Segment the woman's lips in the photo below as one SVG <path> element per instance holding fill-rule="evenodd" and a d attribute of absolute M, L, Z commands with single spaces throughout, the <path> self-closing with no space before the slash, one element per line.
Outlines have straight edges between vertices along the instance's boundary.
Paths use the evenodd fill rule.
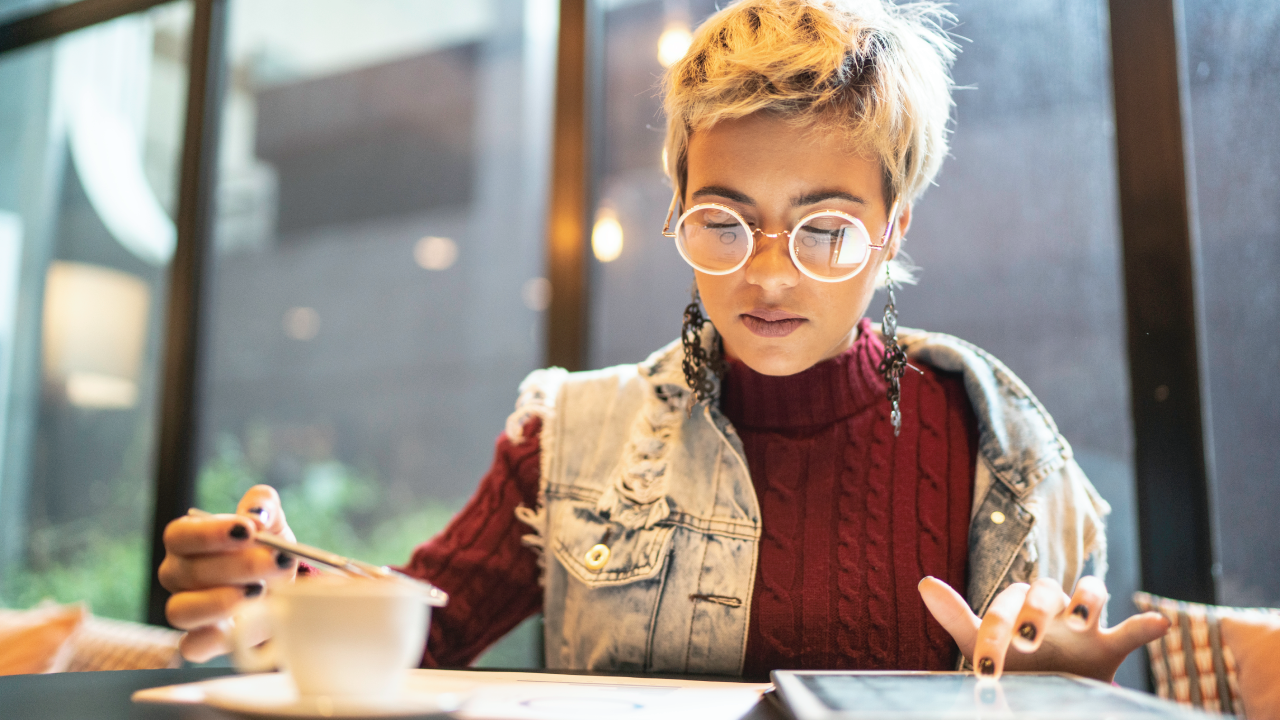
<path fill-rule="evenodd" d="M 744 325 L 757 336 L 774 338 L 788 336 L 806 322 L 806 318 L 796 314 L 778 310 L 754 310 L 740 315 Z"/>

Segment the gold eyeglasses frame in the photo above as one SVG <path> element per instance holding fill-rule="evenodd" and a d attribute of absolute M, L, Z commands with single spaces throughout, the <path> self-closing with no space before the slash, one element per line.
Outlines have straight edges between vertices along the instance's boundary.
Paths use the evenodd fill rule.
<path fill-rule="evenodd" d="M 662 231 L 663 236 L 676 240 L 680 226 L 690 214 L 703 209 L 714 209 L 727 212 L 748 230 L 748 248 L 742 260 L 730 269 L 721 271 L 707 269 L 694 262 L 677 241 L 675 245 L 682 258 L 694 269 L 709 275 L 727 275 L 742 269 L 754 254 L 756 233 L 772 240 L 786 235 L 790 255 L 793 265 L 806 276 L 821 282 L 841 282 L 853 278 L 864 269 L 870 258 L 870 250 L 883 250 L 889 243 L 897 216 L 900 198 L 895 198 L 889 212 L 889 221 L 878 243 L 873 242 L 862 221 L 846 212 L 835 210 L 821 210 L 808 214 L 801 219 L 792 230 L 766 234 L 762 229 L 752 227 L 736 210 L 718 203 L 700 203 L 680 213 L 673 230 L 672 220 L 680 209 L 681 203 L 680 194 L 677 190 L 673 195 Z M 868 255 L 855 270 L 838 277 L 823 277 L 809 270 L 798 258 L 794 238 L 797 231 L 813 218 L 826 215 L 836 216 L 856 224 L 867 237 Z"/>

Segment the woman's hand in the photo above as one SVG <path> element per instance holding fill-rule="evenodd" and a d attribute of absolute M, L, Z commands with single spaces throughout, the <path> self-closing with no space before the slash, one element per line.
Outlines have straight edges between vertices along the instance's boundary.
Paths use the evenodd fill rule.
<path fill-rule="evenodd" d="M 297 571 L 297 562 L 292 556 L 252 542 L 256 532 L 266 531 L 293 541 L 295 536 L 288 526 L 276 490 L 264 484 L 249 489 L 239 503 L 235 515 L 224 514 L 207 517 L 184 516 L 169 523 L 164 534 L 166 556 L 159 569 L 159 581 L 172 594 L 166 605 L 166 618 L 175 627 L 187 631 L 179 645 L 183 657 L 190 661 L 202 662 L 229 651 L 230 619 L 241 601 L 262 595 L 266 580 L 278 578 L 292 579 Z"/>
<path fill-rule="evenodd" d="M 1108 595 L 1102 580 L 1088 575 L 1078 582 L 1073 596 L 1067 596 L 1058 582 L 1041 578 L 1030 585 L 1018 583 L 1011 585 L 994 598 L 983 618 L 978 619 L 962 596 L 945 583 L 928 576 L 918 586 L 926 606 L 942 626 L 949 632 L 980 675 L 998 678 L 1005 669 L 1066 672 L 1110 682 L 1128 653 L 1165 634 L 1170 622 L 1160 614 L 1151 612 L 1133 616 L 1112 628 L 1101 628 L 1099 620 Z"/>

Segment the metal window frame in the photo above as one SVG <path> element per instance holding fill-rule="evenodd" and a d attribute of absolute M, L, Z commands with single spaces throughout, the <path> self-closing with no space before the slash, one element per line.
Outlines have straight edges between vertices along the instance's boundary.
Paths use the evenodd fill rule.
<path fill-rule="evenodd" d="M 71 4 L 58 6 L 51 9 L 0 23 L 0 54 L 56 38 L 61 35 L 134 13 L 140 12 L 174 0 L 83 0 Z"/>
<path fill-rule="evenodd" d="M 1217 593 L 1211 459 L 1203 333 L 1199 329 L 1201 292 L 1189 121 L 1189 107 L 1180 0 L 1109 0 L 1118 179 L 1127 325 L 1127 338 L 1142 587 L 1149 592 L 1195 602 L 1216 603 Z"/>
<path fill-rule="evenodd" d="M 597 100 L 602 99 L 603 65 L 599 60 L 602 51 L 603 13 L 596 0 L 560 0 L 550 193 L 545 244 L 547 276 L 552 290 L 545 320 L 545 365 L 584 370 L 588 362 L 591 278 L 594 273 L 589 251 L 594 203 L 594 181 L 599 175 L 603 120 Z"/>
<path fill-rule="evenodd" d="M 1118 175 L 1143 587 L 1153 592 L 1212 603 L 1217 598 L 1212 500 L 1212 470 L 1200 324 L 1198 269 L 1185 66 L 1180 43 L 1181 0 L 1109 0 Z M 205 260 L 210 244 L 220 108 L 225 74 L 226 0 L 193 0 L 195 8 L 178 217 L 178 242 L 169 290 L 152 538 L 152 574 L 148 620 L 162 624 L 165 593 L 154 578 L 163 554 L 162 529 L 189 506 L 195 492 L 202 292 L 210 267 Z M 561 0 L 551 189 L 547 227 L 547 274 L 553 290 L 546 320 L 547 363 L 577 370 L 587 363 L 591 218 L 603 138 L 601 109 L 603 13 L 595 0 Z M 128 14 L 145 10 L 168 0 L 84 0 L 0 23 L 0 54 Z"/>
<path fill-rule="evenodd" d="M 154 491 L 154 503 L 147 617 L 152 624 L 165 624 L 165 607 L 169 594 L 159 583 L 158 570 L 165 554 L 163 535 L 166 525 L 194 505 L 198 467 L 198 433 L 204 288 L 208 276 L 206 260 L 212 247 L 218 149 L 226 71 L 227 0 L 196 0 L 190 48 L 188 97 L 177 215 L 177 245 L 171 268 L 164 345 L 164 361 Z"/>

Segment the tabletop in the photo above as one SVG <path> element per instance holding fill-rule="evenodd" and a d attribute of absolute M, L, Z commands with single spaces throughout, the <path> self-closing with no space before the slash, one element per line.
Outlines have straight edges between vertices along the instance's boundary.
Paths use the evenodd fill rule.
<path fill-rule="evenodd" d="M 0 677 L 0 718 L 20 720 L 227 720 L 230 716 L 204 706 L 174 706 L 139 704 L 130 701 L 132 693 L 141 689 L 203 680 L 233 673 L 228 668 L 185 668 L 161 670 L 109 671 Z M 742 720 L 783 720 L 782 714 L 768 702 L 761 702 Z"/>

